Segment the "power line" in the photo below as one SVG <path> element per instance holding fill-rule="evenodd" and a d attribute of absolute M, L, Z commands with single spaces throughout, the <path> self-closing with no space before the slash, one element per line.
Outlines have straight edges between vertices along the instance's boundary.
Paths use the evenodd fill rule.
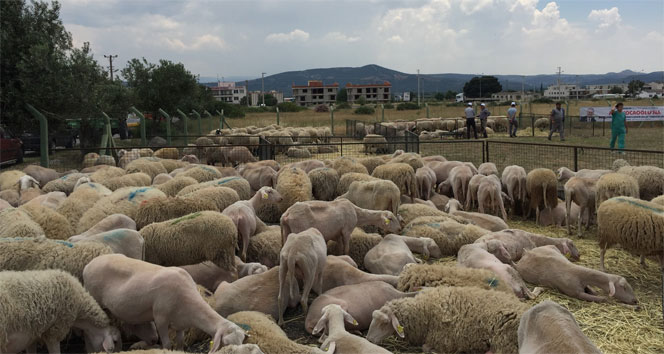
<path fill-rule="evenodd" d="M 109 66 L 110 78 L 112 82 L 113 80 L 113 72 L 114 74 L 113 65 L 113 59 L 118 57 L 118 55 L 104 55 L 104 57 L 109 59 Z M 117 71 L 116 69 L 115 71 Z"/>

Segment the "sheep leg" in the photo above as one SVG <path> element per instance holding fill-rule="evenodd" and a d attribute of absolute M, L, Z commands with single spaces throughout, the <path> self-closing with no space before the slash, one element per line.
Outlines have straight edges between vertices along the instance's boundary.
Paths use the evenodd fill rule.
<path fill-rule="evenodd" d="M 585 208 L 580 208 L 578 218 L 578 222 L 577 229 L 578 237 L 581 238 L 582 236 L 582 230 L 581 226 L 582 222 L 582 218 L 583 212 Z M 586 227 L 588 227 L 588 224 L 586 224 Z M 569 226 L 568 227 L 569 229 Z"/>
<path fill-rule="evenodd" d="M 604 262 L 604 258 L 606 250 L 606 245 L 605 247 L 601 247 L 600 252 L 600 271 L 605 272 Z"/>
<path fill-rule="evenodd" d="M 176 349 L 180 350 L 184 349 L 184 330 L 180 330 L 176 332 Z"/>
<path fill-rule="evenodd" d="M 539 206 L 538 206 L 535 208 L 536 212 L 536 224 L 540 225 L 539 224 L 539 217 L 540 213 Z"/>
<path fill-rule="evenodd" d="M 161 315 L 157 315 L 159 316 L 155 316 L 155 323 L 162 345 L 162 349 L 171 349 L 171 344 L 168 331 L 169 321 Z"/>
<path fill-rule="evenodd" d="M 282 326 L 284 322 L 283 317 L 283 313 L 285 309 L 288 298 L 286 295 L 286 291 L 287 266 L 287 262 L 285 261 L 285 257 L 281 257 L 281 265 L 279 268 L 279 282 L 278 305 L 278 310 L 279 314 L 278 325 Z"/>
<path fill-rule="evenodd" d="M 643 269 L 647 269 L 647 265 L 645 260 L 645 256 L 643 255 L 644 254 L 640 255 L 640 264 Z"/>
<path fill-rule="evenodd" d="M 567 227 L 568 235 L 572 235 L 571 228 L 570 218 L 571 210 L 571 201 L 572 203 L 571 196 L 571 190 L 565 190 L 565 203 L 566 205 L 565 220 Z"/>
<path fill-rule="evenodd" d="M 51 338 L 47 339 L 43 339 L 47 347 L 49 354 L 60 354 L 60 343 L 58 340 Z"/>
<path fill-rule="evenodd" d="M 314 273 L 312 269 L 315 265 L 313 264 L 308 264 L 304 267 L 300 267 L 302 271 L 303 275 L 303 289 L 300 302 L 304 314 L 306 314 L 308 310 L 308 297 L 313 285 L 314 281 Z"/>
<path fill-rule="evenodd" d="M 593 295 L 587 293 L 583 291 L 582 291 L 577 294 L 577 298 L 581 299 L 582 300 L 594 302 L 604 302 L 606 301 L 606 297 Z"/>
<path fill-rule="evenodd" d="M 246 262 L 246 255 L 250 238 L 251 232 L 249 223 L 245 220 L 240 220 L 238 227 L 238 232 L 241 237 L 242 244 L 241 257 L 242 261 Z"/>

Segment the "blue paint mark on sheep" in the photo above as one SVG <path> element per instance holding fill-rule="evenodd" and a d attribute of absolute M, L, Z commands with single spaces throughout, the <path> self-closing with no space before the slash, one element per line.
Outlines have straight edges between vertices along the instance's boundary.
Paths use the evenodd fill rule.
<path fill-rule="evenodd" d="M 56 243 L 63 245 L 67 247 L 72 248 L 74 247 L 74 244 L 66 241 L 59 240 L 55 240 Z"/>
<path fill-rule="evenodd" d="M 132 201 L 138 194 L 146 192 L 146 191 L 151 188 L 148 187 L 143 187 L 145 188 L 140 188 L 134 191 L 129 193 L 128 198 L 129 201 Z"/>
<path fill-rule="evenodd" d="M 499 283 L 499 281 L 496 277 L 492 277 L 492 278 L 486 280 L 489 286 L 493 288 L 497 287 Z"/>
<path fill-rule="evenodd" d="M 114 230 L 116 231 L 110 233 L 106 235 L 104 235 L 103 240 L 111 242 L 117 240 L 121 240 L 125 238 L 126 237 L 126 233 L 122 230 Z"/>
<path fill-rule="evenodd" d="M 653 212 L 658 214 L 662 214 L 664 213 L 664 209 L 643 204 L 642 201 L 640 201 L 632 200 L 621 197 L 617 197 L 615 198 L 611 198 L 619 202 L 627 203 L 643 209 L 649 210 Z"/>
<path fill-rule="evenodd" d="M 221 181 L 217 181 L 217 185 L 221 185 L 234 180 L 238 180 L 242 178 L 240 177 L 230 177 L 230 178 L 219 180 Z"/>
<path fill-rule="evenodd" d="M 233 322 L 235 324 L 239 327 L 243 329 L 245 331 L 249 331 L 251 330 L 251 326 L 250 325 L 241 323 Z"/>

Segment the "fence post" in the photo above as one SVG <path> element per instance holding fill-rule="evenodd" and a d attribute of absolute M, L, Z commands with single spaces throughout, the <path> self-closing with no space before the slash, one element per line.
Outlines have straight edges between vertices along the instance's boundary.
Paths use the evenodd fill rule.
<path fill-rule="evenodd" d="M 33 116 L 39 120 L 40 124 L 40 163 L 42 167 L 49 168 L 48 144 L 49 146 L 48 135 L 48 122 L 45 116 L 42 114 L 30 104 L 26 104 L 27 109 Z"/>
<path fill-rule="evenodd" d="M 489 145 L 488 141 L 482 141 L 484 147 L 486 151 L 486 158 L 485 160 L 483 155 L 483 162 L 490 162 L 490 158 Z"/>
<path fill-rule="evenodd" d="M 130 110 L 138 116 L 140 120 L 140 126 L 141 142 L 141 146 L 145 146 L 147 145 L 146 138 L 146 133 L 145 118 L 143 114 L 133 106 L 129 108 L 131 109 Z"/>
<path fill-rule="evenodd" d="M 340 137 L 340 156 L 344 157 L 343 156 L 343 137 Z"/>
<path fill-rule="evenodd" d="M 602 136 L 605 136 L 605 117 L 602 117 Z"/>
<path fill-rule="evenodd" d="M 183 112 L 181 110 L 177 109 L 177 113 L 180 115 L 183 120 L 184 132 L 184 144 L 185 146 L 188 145 L 188 119 L 187 115 Z"/>
<path fill-rule="evenodd" d="M 207 116 L 208 120 L 208 134 L 212 129 L 211 125 L 212 123 L 212 115 L 206 110 L 204 110 L 203 113 L 204 114 Z"/>
<path fill-rule="evenodd" d="M 112 135 L 112 131 L 111 127 L 110 118 L 106 113 L 102 111 L 102 115 L 105 121 L 105 133 L 103 134 L 106 138 L 102 137 L 102 144 L 101 149 L 106 149 L 106 155 L 112 155 L 117 158 L 117 153 L 115 149 L 115 144 Z M 110 154 L 108 153 L 110 149 Z M 101 155 L 101 150 L 100 153 Z"/>
<path fill-rule="evenodd" d="M 574 154 L 573 158 L 574 162 L 574 170 L 575 172 L 578 171 L 578 151 L 576 145 L 573 149 Z"/>
<path fill-rule="evenodd" d="M 430 118 L 430 112 L 429 108 L 428 103 L 425 103 L 426 113 L 426 118 Z"/>
<path fill-rule="evenodd" d="M 381 122 L 384 122 L 385 121 L 384 108 L 384 104 L 381 104 Z"/>
<path fill-rule="evenodd" d="M 277 107 L 275 107 L 276 111 L 276 117 L 277 125 L 280 125 L 280 117 L 279 108 Z"/>
<path fill-rule="evenodd" d="M 331 130 L 331 134 L 334 135 L 334 105 L 331 105 L 330 108 L 330 120 Z"/>
<path fill-rule="evenodd" d="M 532 134 L 533 138 L 535 136 L 534 127 L 534 117 L 531 113 L 531 124 Z"/>
<path fill-rule="evenodd" d="M 202 134 L 201 120 L 201 116 L 196 110 L 192 109 L 192 113 L 197 117 L 198 121 L 198 135 L 201 136 Z"/>
<path fill-rule="evenodd" d="M 169 114 L 162 109 L 160 108 L 159 107 L 158 111 L 160 114 L 166 118 L 166 128 L 167 142 L 170 147 L 171 144 L 171 118 Z"/>

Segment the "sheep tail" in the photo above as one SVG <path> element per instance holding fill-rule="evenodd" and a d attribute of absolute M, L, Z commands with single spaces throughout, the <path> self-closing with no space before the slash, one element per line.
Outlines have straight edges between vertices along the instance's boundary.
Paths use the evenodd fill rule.
<path fill-rule="evenodd" d="M 547 197 L 546 192 L 548 188 L 548 184 L 545 182 L 542 187 L 543 192 L 543 196 L 544 204 L 545 208 L 549 208 L 549 206 L 547 204 Z"/>
<path fill-rule="evenodd" d="M 298 287 L 297 282 L 297 280 L 295 276 L 296 258 L 297 257 L 290 256 L 287 261 L 288 265 L 287 273 L 287 277 L 289 284 L 289 293 L 290 299 L 298 298 L 298 294 L 294 294 L 293 289 L 294 287 Z"/>

